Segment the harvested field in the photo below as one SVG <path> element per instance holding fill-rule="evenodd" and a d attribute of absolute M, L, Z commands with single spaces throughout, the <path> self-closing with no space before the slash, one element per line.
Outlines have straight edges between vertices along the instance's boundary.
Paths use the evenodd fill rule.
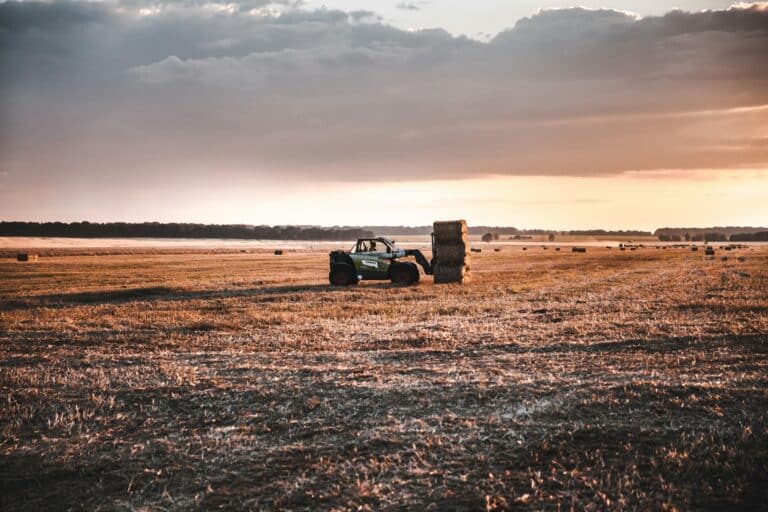
<path fill-rule="evenodd" d="M 768 490 L 768 247 L 737 249 L 731 261 L 709 260 L 687 248 L 623 252 L 591 247 L 586 254 L 540 250 L 474 253 L 470 285 L 435 285 L 426 277 L 414 288 L 367 282 L 352 288 L 329 287 L 326 253 L 215 253 L 67 255 L 63 248 L 29 266 L 9 257 L 0 263 L 0 510 L 268 509 L 317 510 L 487 509 L 546 510 L 766 510 Z"/>

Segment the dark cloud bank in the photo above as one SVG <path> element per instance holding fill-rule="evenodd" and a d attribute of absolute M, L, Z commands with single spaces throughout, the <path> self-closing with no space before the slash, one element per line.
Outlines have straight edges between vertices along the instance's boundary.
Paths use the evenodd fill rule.
<path fill-rule="evenodd" d="M 592 176 L 634 170 L 720 168 L 768 165 L 768 88 L 768 7 L 764 4 L 695 13 L 673 11 L 662 17 L 637 18 L 623 12 L 575 8 L 544 11 L 520 21 L 485 44 L 438 30 L 406 31 L 385 25 L 371 12 L 310 11 L 285 5 L 281 15 L 275 14 L 275 4 L 255 0 L 227 6 L 189 0 L 162 3 L 134 0 L 118 3 L 0 3 L 0 164 L 7 179 L 19 182 L 109 180 L 117 184 L 143 177 L 174 177 L 368 180 L 385 178 L 420 179 L 496 174 Z"/>

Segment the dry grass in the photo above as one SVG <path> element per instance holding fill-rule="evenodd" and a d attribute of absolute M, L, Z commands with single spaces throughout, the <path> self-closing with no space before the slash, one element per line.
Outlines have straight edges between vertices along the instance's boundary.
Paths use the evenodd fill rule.
<path fill-rule="evenodd" d="M 149 251 L 100 257 L 57 255 L 29 265 L 5 259 L 0 270 L 0 509 L 183 510 L 198 508 L 342 510 L 417 509 L 688 510 L 732 508 L 766 510 L 768 486 L 768 249 L 735 250 L 746 262 L 710 260 L 688 250 L 641 249 L 633 252 L 590 248 L 586 255 L 531 248 L 474 255 L 472 285 L 433 285 L 429 279 L 410 289 L 371 282 L 348 290 L 327 287 L 327 255 L 316 253 L 155 254 Z"/>

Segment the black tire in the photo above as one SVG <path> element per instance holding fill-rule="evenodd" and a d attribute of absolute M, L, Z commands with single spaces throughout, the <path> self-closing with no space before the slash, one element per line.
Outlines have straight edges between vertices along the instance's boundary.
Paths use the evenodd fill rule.
<path fill-rule="evenodd" d="M 331 285 L 338 286 L 345 286 L 356 285 L 358 282 L 354 268 L 348 265 L 334 265 L 331 270 L 329 276 L 329 281 Z"/>
<path fill-rule="evenodd" d="M 417 266 L 412 263 L 394 263 L 390 269 L 390 279 L 393 284 L 402 285 L 411 285 L 418 282 L 420 277 Z"/>

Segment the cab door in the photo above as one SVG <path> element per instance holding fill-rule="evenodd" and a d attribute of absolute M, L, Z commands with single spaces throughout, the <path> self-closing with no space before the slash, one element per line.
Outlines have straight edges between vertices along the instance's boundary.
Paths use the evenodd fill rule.
<path fill-rule="evenodd" d="M 383 280 L 387 279 L 387 272 L 391 262 L 390 255 L 387 251 L 387 247 L 380 242 L 373 249 L 370 244 L 359 244 L 356 252 L 350 255 L 353 260 L 358 274 L 365 280 Z"/>

